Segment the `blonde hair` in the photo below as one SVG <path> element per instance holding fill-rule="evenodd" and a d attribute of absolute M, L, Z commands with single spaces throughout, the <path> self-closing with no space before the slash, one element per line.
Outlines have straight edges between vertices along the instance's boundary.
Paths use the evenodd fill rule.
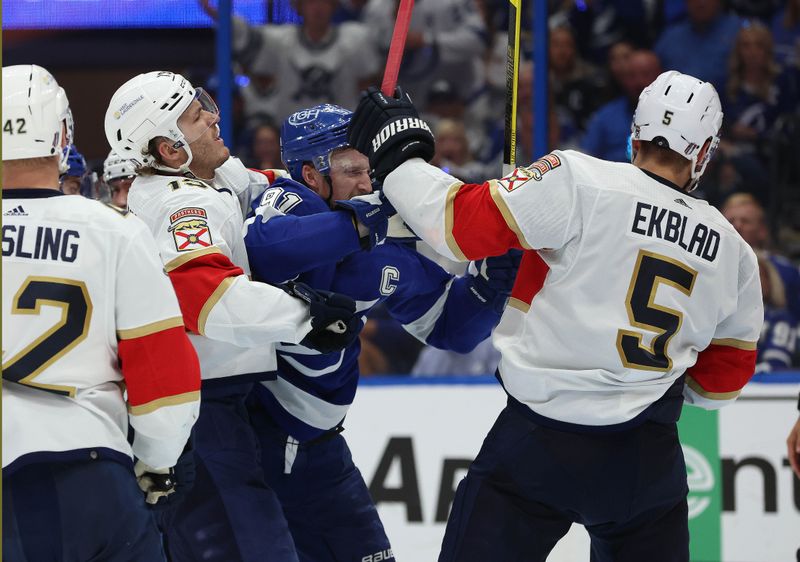
<path fill-rule="evenodd" d="M 759 268 L 764 271 L 769 284 L 769 294 L 768 301 L 764 304 L 768 304 L 775 308 L 785 308 L 787 304 L 785 287 L 782 279 L 776 268 L 769 259 L 768 254 L 763 251 L 757 250 L 756 253 Z"/>
<path fill-rule="evenodd" d="M 744 37 L 748 34 L 754 35 L 759 44 L 765 48 L 769 62 L 767 68 L 767 75 L 764 81 L 754 85 L 755 95 L 763 100 L 768 99 L 771 87 L 774 80 L 780 72 L 780 67 L 774 60 L 774 43 L 771 31 L 763 24 L 759 22 L 751 22 L 746 27 L 742 27 L 737 35 L 729 60 L 729 78 L 727 84 L 727 93 L 731 99 L 737 99 L 741 88 L 744 84 L 744 62 L 740 55 L 740 50 Z"/>

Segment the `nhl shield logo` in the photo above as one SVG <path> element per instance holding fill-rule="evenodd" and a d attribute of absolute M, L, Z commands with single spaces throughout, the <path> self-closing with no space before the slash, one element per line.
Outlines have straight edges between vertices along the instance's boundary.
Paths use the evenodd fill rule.
<path fill-rule="evenodd" d="M 205 210 L 201 208 L 183 208 L 171 215 L 169 231 L 172 233 L 177 252 L 183 252 L 196 250 L 210 247 L 213 243 L 210 230 L 207 223 L 207 215 Z"/>

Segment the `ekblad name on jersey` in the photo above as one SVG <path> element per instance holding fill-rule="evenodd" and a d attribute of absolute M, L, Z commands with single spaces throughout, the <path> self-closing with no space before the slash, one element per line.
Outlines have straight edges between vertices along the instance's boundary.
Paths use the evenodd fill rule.
<path fill-rule="evenodd" d="M 620 424 L 632 420 L 658 399 L 686 372 L 685 401 L 714 409 L 732 401 L 753 373 L 756 345 L 763 317 L 758 269 L 754 253 L 718 211 L 667 182 L 630 164 L 606 162 L 574 151 L 555 151 L 527 167 L 517 168 L 507 177 L 477 185 L 466 184 L 418 159 L 408 160 L 386 178 L 384 192 L 403 218 L 441 254 L 462 260 L 503 253 L 510 247 L 526 249 L 511 299 L 493 339 L 502 354 L 499 370 L 506 391 L 538 415 L 561 422 L 592 426 Z"/>
<path fill-rule="evenodd" d="M 177 299 L 160 263 L 155 245 L 144 224 L 133 216 L 91 200 L 42 189 L 4 189 L 2 238 L 3 322 L 3 473 L 31 462 L 107 457 L 129 463 L 132 453 L 152 467 L 173 466 L 185 444 L 199 409 L 199 382 L 197 358 L 186 338 Z M 127 441 L 129 420 L 136 433 L 132 448 Z"/>

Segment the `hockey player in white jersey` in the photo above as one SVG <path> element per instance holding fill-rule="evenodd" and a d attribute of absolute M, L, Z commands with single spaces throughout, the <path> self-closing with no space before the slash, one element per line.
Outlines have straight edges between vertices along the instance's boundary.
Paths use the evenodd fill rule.
<path fill-rule="evenodd" d="M 106 136 L 117 153 L 137 165 L 137 175 L 128 194 L 129 208 L 148 225 L 158 244 L 164 266 L 174 286 L 186 326 L 200 358 L 203 382 L 201 414 L 195 432 L 197 479 L 194 488 L 177 509 L 166 514 L 163 523 L 171 560 L 296 560 L 296 554 L 276 496 L 264 483 L 256 449 L 256 440 L 242 404 L 254 381 L 276 376 L 275 342 L 299 343 L 326 352 L 346 347 L 356 336 L 359 323 L 352 298 L 313 290 L 300 284 L 290 284 L 291 295 L 277 287 L 251 281 L 242 234 L 242 205 L 250 202 L 249 188 L 260 180 L 262 190 L 269 178 L 259 173 L 250 174 L 237 160 L 229 158 L 229 151 L 219 136 L 217 104 L 200 88 L 194 88 L 184 77 L 170 72 L 149 72 L 132 78 L 115 92 L 106 114 Z M 220 521 L 218 536 L 195 530 L 207 527 L 207 520 Z M 243 555 L 246 551 L 256 553 L 257 558 Z"/>
<path fill-rule="evenodd" d="M 127 209 L 127 200 L 130 187 L 136 175 L 132 163 L 121 157 L 112 149 L 109 153 L 103 165 L 103 181 L 107 186 L 110 197 L 111 204 L 120 209 Z"/>
<path fill-rule="evenodd" d="M 424 161 L 433 151 L 433 140 L 407 96 L 388 98 L 374 90 L 363 97 L 349 130 L 351 145 L 368 154 L 389 200 L 414 231 L 443 256 L 464 260 L 499 254 L 513 247 L 526 249 L 510 302 L 493 338 L 502 358 L 497 372 L 509 400 L 457 492 L 439 558 L 443 561 L 543 560 L 574 521 L 584 524 L 592 540 L 592 561 L 688 561 L 687 474 L 675 427 L 683 401 L 709 409 L 731 404 L 753 373 L 763 313 L 756 255 L 717 210 L 690 195 L 718 144 L 722 115 L 718 96 L 712 85 L 673 71 L 662 74 L 641 94 L 632 124 L 633 164 L 607 162 L 572 151 L 555 151 L 501 179 L 466 185 Z"/>
<path fill-rule="evenodd" d="M 177 487 L 191 484 L 169 473 L 182 454 L 199 410 L 200 371 L 197 356 L 186 335 L 176 296 L 163 271 L 154 240 L 141 220 L 90 199 L 64 196 L 59 189 L 59 174 L 68 157 L 61 151 L 71 140 L 71 118 L 66 95 L 49 72 L 35 64 L 3 67 L 3 143 L 2 309 L 3 515 L 3 559 L 21 561 L 58 560 L 165 560 L 160 537 L 152 513 L 145 505 L 174 498 Z M 138 488 L 132 458 L 137 457 L 136 473 L 147 496 Z M 127 440 L 129 424 L 136 432 L 131 446 Z"/>

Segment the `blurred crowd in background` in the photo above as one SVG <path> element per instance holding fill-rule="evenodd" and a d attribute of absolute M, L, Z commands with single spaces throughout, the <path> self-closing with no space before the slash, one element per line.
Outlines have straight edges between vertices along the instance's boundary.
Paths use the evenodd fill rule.
<path fill-rule="evenodd" d="M 576 149 L 607 160 L 625 161 L 632 114 L 640 92 L 664 70 L 676 69 L 713 83 L 720 95 L 725 115 L 721 144 L 695 195 L 718 207 L 759 255 L 766 312 L 757 370 L 766 373 L 799 366 L 797 330 L 800 313 L 800 131 L 800 0 L 549 0 L 549 114 L 534 116 L 531 17 L 532 2 L 523 2 L 523 59 L 519 74 L 517 163 L 533 162 L 533 127 L 535 119 L 548 119 L 549 149 Z M 291 112 L 320 103 L 333 103 L 354 109 L 361 89 L 379 84 L 394 22 L 398 0 L 295 0 L 296 21 L 282 24 L 252 25 L 234 14 L 233 44 L 236 79 L 233 152 L 253 168 L 281 168 L 279 125 Z M 468 183 L 501 176 L 508 13 L 507 0 L 417 0 L 398 82 L 408 91 L 436 134 L 437 147 L 433 162 Z M 362 374 L 493 374 L 499 357 L 487 341 L 467 356 L 425 348 L 392 319 L 376 312 L 362 334 Z M 134 170 L 112 154 L 105 162 L 85 162 L 77 148 L 72 156 L 62 189 L 125 206 Z M 210 69 L 176 69 L 213 93 L 217 83 Z M 197 0 L 210 17 L 217 19 L 215 1 Z M 455 273 L 462 273 L 463 264 L 442 264 Z"/>

